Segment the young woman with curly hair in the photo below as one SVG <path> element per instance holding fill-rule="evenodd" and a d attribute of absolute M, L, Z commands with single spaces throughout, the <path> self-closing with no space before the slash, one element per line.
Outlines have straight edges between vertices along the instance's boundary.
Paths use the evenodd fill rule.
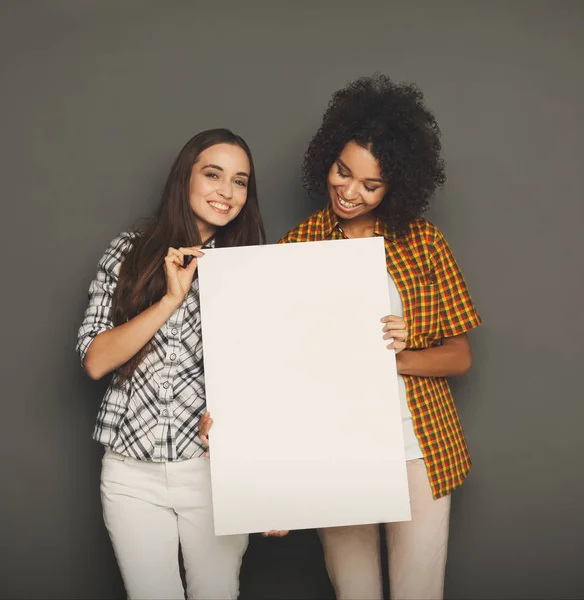
<path fill-rule="evenodd" d="M 282 238 L 282 243 L 379 236 L 384 238 L 392 315 L 383 316 L 379 329 L 396 354 L 412 518 L 411 521 L 385 524 L 388 544 L 390 590 L 392 599 L 442 599 L 447 548 L 451 492 L 463 482 L 470 468 L 469 454 L 447 377 L 465 374 L 471 367 L 471 351 L 466 331 L 481 324 L 462 276 L 442 232 L 422 217 L 435 190 L 445 182 L 439 128 L 433 115 L 424 105 L 422 92 L 413 85 L 395 84 L 386 76 L 359 79 L 334 94 L 321 124 L 304 157 L 303 180 L 308 191 L 328 195 L 328 204 Z M 319 531 L 328 571 L 338 599 L 382 599 L 382 588 L 378 525 L 326 528 Z M 342 378 L 342 365 L 337 375 Z"/>

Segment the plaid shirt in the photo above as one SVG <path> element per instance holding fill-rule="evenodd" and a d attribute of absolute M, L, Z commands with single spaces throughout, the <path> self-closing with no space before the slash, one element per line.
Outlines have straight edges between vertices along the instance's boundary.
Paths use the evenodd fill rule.
<path fill-rule="evenodd" d="M 387 268 L 397 287 L 403 302 L 404 318 L 408 326 L 407 350 L 422 350 L 440 345 L 443 338 L 459 335 L 479 325 L 481 321 L 474 307 L 462 275 L 443 235 L 436 226 L 420 217 L 411 224 L 407 237 L 397 237 L 378 219 L 375 225 L 375 235 L 384 236 Z M 408 403 L 412 416 L 415 431 L 423 453 L 434 498 L 438 498 L 449 493 L 463 482 L 471 466 L 471 462 L 462 428 L 447 379 L 442 377 L 421 377 L 404 375 Z M 280 243 L 343 239 L 343 234 L 332 208 L 328 206 L 310 217 L 282 238 Z"/>
<path fill-rule="evenodd" d="M 153 348 L 137 367 L 130 381 L 117 386 L 115 374 L 102 401 L 93 435 L 94 439 L 119 453 L 140 459 L 159 462 L 181 460 L 204 455 L 204 449 L 198 436 L 198 422 L 206 406 L 203 370 L 203 358 L 197 277 L 181 305 L 152 339 Z M 89 287 L 89 304 L 79 331 L 77 349 L 83 361 L 91 342 L 99 333 L 113 328 L 111 309 L 120 267 L 136 236 L 132 233 L 123 233 L 111 242 L 99 264 L 96 277 Z"/>

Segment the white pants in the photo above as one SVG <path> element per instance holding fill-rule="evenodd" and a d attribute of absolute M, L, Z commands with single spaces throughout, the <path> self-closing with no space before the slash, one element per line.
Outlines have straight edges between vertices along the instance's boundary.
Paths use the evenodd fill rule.
<path fill-rule="evenodd" d="M 447 553 L 450 506 L 450 495 L 434 501 L 423 458 L 407 462 L 408 479 L 412 516 L 412 521 L 386 524 L 389 567 L 390 593 L 392 600 L 439 600 L 443 598 L 444 577 Z M 382 600 L 382 592 L 379 532 L 378 525 L 327 528 L 318 531 L 323 545 L 328 574 L 335 589 L 337 600 Z"/>
<path fill-rule="evenodd" d="M 107 449 L 102 462 L 101 485 L 101 497 L 105 524 L 109 532 L 127 593 L 129 598 L 139 600 L 147 599 L 184 600 L 185 595 L 179 572 L 179 541 L 182 552 L 186 575 L 188 598 L 207 600 L 238 598 L 239 574 L 242 558 L 248 543 L 248 535 L 226 536 L 214 536 L 209 461 L 205 458 L 195 458 L 179 462 L 157 463 L 132 459 Z"/>

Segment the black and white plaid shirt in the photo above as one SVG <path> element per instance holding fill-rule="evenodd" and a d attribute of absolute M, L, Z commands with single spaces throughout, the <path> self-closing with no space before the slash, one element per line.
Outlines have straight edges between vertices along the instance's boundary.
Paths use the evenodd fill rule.
<path fill-rule="evenodd" d="M 153 338 L 153 348 L 136 369 L 130 381 L 117 387 L 115 374 L 102 402 L 93 435 L 94 439 L 117 452 L 140 459 L 160 462 L 181 460 L 203 455 L 204 449 L 198 436 L 198 422 L 206 407 L 198 287 L 198 278 L 195 278 L 190 291 L 181 305 Z M 98 265 L 97 275 L 89 287 L 89 304 L 79 331 L 77 349 L 83 361 L 90 344 L 99 333 L 113 328 L 112 315 L 112 300 L 121 264 L 137 234 L 123 233 L 110 244 Z"/>

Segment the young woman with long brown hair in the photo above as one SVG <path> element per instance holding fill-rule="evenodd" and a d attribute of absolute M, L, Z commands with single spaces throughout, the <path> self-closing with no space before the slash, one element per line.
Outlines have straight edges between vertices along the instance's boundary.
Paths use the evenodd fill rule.
<path fill-rule="evenodd" d="M 215 537 L 213 527 L 209 466 L 206 454 L 206 439 L 199 434 L 199 421 L 206 409 L 196 267 L 205 247 L 252 245 L 266 241 L 258 204 L 254 168 L 250 150 L 242 138 L 225 129 L 215 129 L 196 134 L 181 150 L 171 168 L 158 210 L 144 230 L 121 234 L 112 241 L 98 265 L 97 275 L 90 285 L 88 307 L 78 335 L 78 348 L 84 369 L 94 380 L 113 372 L 113 377 L 98 414 L 94 438 L 105 446 L 101 477 L 101 496 L 105 523 L 109 532 L 129 598 L 185 598 L 179 570 L 179 544 L 182 552 L 189 598 L 237 598 L 240 564 L 248 542 L 246 535 Z"/>

